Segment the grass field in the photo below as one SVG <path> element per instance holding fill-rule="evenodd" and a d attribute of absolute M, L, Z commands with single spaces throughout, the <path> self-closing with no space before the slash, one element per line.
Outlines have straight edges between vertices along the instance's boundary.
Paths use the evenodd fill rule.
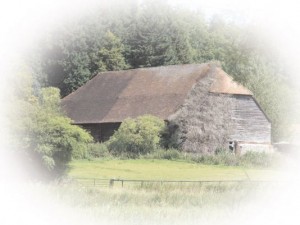
<path fill-rule="evenodd" d="M 242 224 L 252 218 L 253 214 L 258 215 L 262 208 L 270 208 L 270 201 L 283 193 L 280 188 L 285 183 L 261 182 L 254 182 L 217 184 L 198 185 L 200 184 L 171 186 L 167 184 L 155 186 L 138 186 L 131 188 L 106 188 L 77 185 L 77 183 L 48 187 L 49 193 L 54 193 L 52 198 L 58 198 L 68 205 L 78 209 L 81 215 L 87 215 L 87 219 L 108 224 L 150 224 L 171 224 L 175 225 L 190 224 L 221 224 L 220 221 L 225 224 Z M 164 180 L 237 180 L 249 178 L 253 180 L 275 180 L 282 174 L 274 169 L 245 168 L 236 166 L 205 165 L 183 161 L 142 159 L 130 160 L 103 159 L 91 161 L 85 160 L 72 161 L 70 165 L 69 176 L 75 178 L 104 178 Z M 232 222 L 238 218 L 243 218 L 237 223 Z M 278 188 L 277 194 L 272 193 Z"/>
<path fill-rule="evenodd" d="M 73 178 L 105 178 L 109 179 L 113 178 L 120 179 L 139 179 L 162 180 L 227 180 L 248 179 L 248 176 L 251 180 L 268 179 L 276 179 L 280 174 L 278 171 L 269 169 L 263 169 L 253 168 L 253 169 L 231 166 L 209 165 L 204 165 L 183 161 L 157 160 L 138 159 L 136 160 L 118 160 L 114 159 L 112 160 L 93 160 L 95 161 L 82 160 L 72 161 L 70 164 L 70 169 L 68 175 Z"/>

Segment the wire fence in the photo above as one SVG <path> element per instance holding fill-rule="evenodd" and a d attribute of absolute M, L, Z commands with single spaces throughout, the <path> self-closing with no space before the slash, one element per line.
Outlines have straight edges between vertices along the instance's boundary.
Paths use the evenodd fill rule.
<path fill-rule="evenodd" d="M 196 185 L 200 186 L 207 185 L 222 186 L 220 185 L 237 184 L 235 185 L 244 184 L 269 184 L 280 183 L 280 181 L 268 180 L 251 180 L 247 179 L 241 180 L 146 180 L 124 179 L 110 179 L 88 178 L 74 178 L 75 182 L 79 184 L 87 187 L 110 188 L 118 187 L 122 188 L 127 187 L 133 187 L 133 186 L 137 187 L 158 186 L 175 185 L 179 187 L 190 185 Z"/>

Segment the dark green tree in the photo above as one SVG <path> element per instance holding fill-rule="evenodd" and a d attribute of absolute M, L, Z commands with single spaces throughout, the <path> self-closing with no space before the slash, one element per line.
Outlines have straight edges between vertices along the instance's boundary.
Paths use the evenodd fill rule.
<path fill-rule="evenodd" d="M 115 71 L 129 68 L 125 61 L 123 54 L 124 50 L 124 46 L 121 42 L 119 38 L 117 38 L 114 34 L 109 31 L 109 33 L 108 31 L 103 39 L 103 47 L 99 50 L 98 55 L 98 59 L 99 61 L 95 63 L 98 65 L 98 71 Z"/>
<path fill-rule="evenodd" d="M 141 67 L 145 67 L 178 64 L 188 63 L 192 61 L 192 49 L 189 42 L 188 33 L 185 32 L 183 24 L 176 18 L 177 13 L 162 3 L 150 4 L 146 4 L 141 6 L 141 7 L 133 19 L 132 24 L 129 28 L 129 33 L 131 34 L 125 41 L 128 48 L 127 55 L 127 59 L 133 68 Z"/>

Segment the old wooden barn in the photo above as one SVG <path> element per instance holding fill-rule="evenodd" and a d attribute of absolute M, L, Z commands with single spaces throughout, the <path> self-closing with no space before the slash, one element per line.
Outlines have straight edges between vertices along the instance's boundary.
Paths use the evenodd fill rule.
<path fill-rule="evenodd" d="M 209 152 L 218 147 L 227 147 L 231 141 L 238 141 L 242 147 L 242 151 L 250 150 L 263 151 L 270 151 L 271 141 L 271 123 L 248 89 L 237 83 L 220 68 L 212 64 L 194 64 L 190 65 L 180 65 L 107 72 L 100 73 L 80 88 L 63 99 L 62 106 L 68 116 L 77 124 L 90 131 L 96 140 L 101 141 L 107 140 L 126 118 L 135 118 L 141 115 L 150 114 L 164 119 L 169 125 L 172 140 L 185 151 L 198 152 Z"/>

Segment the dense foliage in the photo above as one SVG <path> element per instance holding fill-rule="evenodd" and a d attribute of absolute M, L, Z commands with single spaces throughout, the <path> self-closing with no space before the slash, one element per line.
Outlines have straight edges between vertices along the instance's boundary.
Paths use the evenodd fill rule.
<path fill-rule="evenodd" d="M 37 47 L 36 54 L 31 55 L 34 70 L 41 85 L 58 87 L 64 96 L 75 90 L 101 71 L 177 64 L 194 63 L 202 63 L 210 61 L 219 61 L 225 71 L 251 90 L 272 122 L 273 126 L 273 138 L 277 139 L 287 133 L 286 124 L 294 121 L 287 120 L 295 117 L 291 109 L 296 91 L 289 87 L 286 76 L 287 72 L 282 62 L 276 57 L 277 53 L 250 25 L 238 25 L 227 21 L 219 17 L 215 17 L 208 21 L 200 14 L 192 11 L 175 8 L 157 1 L 145 1 L 141 4 L 136 1 L 131 1 L 107 8 L 98 8 L 88 14 L 61 25 L 60 27 L 50 33 Z"/>
<path fill-rule="evenodd" d="M 80 128 L 71 124 L 71 120 L 62 114 L 59 106 L 60 100 L 59 89 L 51 87 L 39 89 L 39 93 L 36 97 L 32 92 L 30 75 L 26 75 L 22 78 L 18 77 L 20 85 L 15 88 L 17 92 L 14 99 L 17 109 L 21 114 L 15 116 L 12 128 L 16 136 L 12 145 L 15 146 L 15 150 L 24 161 L 25 165 L 31 167 L 30 171 L 31 175 L 38 175 L 42 177 L 55 177 L 63 174 L 69 161 L 73 158 L 83 158 L 87 153 L 87 144 L 92 141 L 92 137 L 87 132 Z"/>
<path fill-rule="evenodd" d="M 164 131 L 165 127 L 164 121 L 154 116 L 148 115 L 141 116 L 134 119 L 127 119 L 123 121 L 120 127 L 108 141 L 108 147 L 112 154 L 117 155 L 126 155 L 134 158 L 140 155 L 143 155 L 153 151 L 159 147 L 161 133 Z"/>

